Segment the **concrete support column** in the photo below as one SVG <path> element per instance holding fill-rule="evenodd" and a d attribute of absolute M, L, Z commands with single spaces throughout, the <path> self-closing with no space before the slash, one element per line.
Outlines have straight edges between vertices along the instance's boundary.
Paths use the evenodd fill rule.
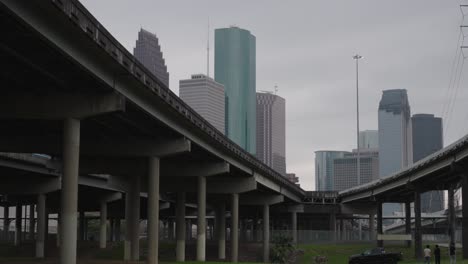
<path fill-rule="evenodd" d="M 4 206 L 4 224 L 3 229 L 5 240 L 7 240 L 8 242 L 9 236 L 9 228 L 10 224 L 9 213 L 9 206 Z"/>
<path fill-rule="evenodd" d="M 380 234 L 383 234 L 383 204 L 382 202 L 378 202 L 377 205 L 377 236 Z M 383 240 L 379 240 L 377 237 L 377 245 L 379 247 L 383 247 Z"/>
<path fill-rule="evenodd" d="M 374 213 L 371 213 L 369 216 L 369 240 L 371 240 L 375 239 L 375 217 Z"/>
<path fill-rule="evenodd" d="M 331 232 L 332 233 L 330 238 L 332 241 L 336 241 L 336 213 L 332 212 L 331 214 L 330 212 L 329 223 L 330 224 L 329 228 Z"/>
<path fill-rule="evenodd" d="M 35 236 L 35 206 L 36 205 L 33 204 L 29 205 L 29 238 L 30 240 L 34 240 Z"/>
<path fill-rule="evenodd" d="M 263 204 L 263 262 L 268 264 L 269 260 L 269 255 L 270 251 L 269 247 L 270 233 L 270 229 L 269 210 L 269 205 L 265 204 L 264 206 Z"/>
<path fill-rule="evenodd" d="M 292 241 L 293 243 L 297 243 L 297 212 L 292 212 L 291 215 L 291 219 L 292 235 Z"/>
<path fill-rule="evenodd" d="M 198 209 L 197 220 L 197 261 L 205 261 L 206 255 L 206 177 L 200 176 L 198 179 L 198 185 L 197 194 L 198 206 L 197 204 Z"/>
<path fill-rule="evenodd" d="M 22 229 L 22 224 L 21 226 L 22 220 L 22 206 L 19 204 L 17 204 L 15 209 L 16 213 L 15 220 L 15 234 L 14 245 L 17 246 L 21 243 Z"/>
<path fill-rule="evenodd" d="M 450 244 L 455 243 L 456 227 L 456 214 L 455 210 L 454 193 L 454 189 L 453 187 L 449 187 L 448 192 L 448 219 Z"/>
<path fill-rule="evenodd" d="M 80 120 L 68 118 L 64 122 L 63 149 L 63 169 L 61 194 L 61 198 L 60 202 L 61 206 L 60 239 L 60 264 L 76 264 L 77 234 L 77 211 L 78 189 L 79 154 L 80 142 Z"/>
<path fill-rule="evenodd" d="M 186 222 L 186 238 L 187 240 L 191 240 L 192 238 L 192 221 L 191 219 L 187 219 Z"/>
<path fill-rule="evenodd" d="M 44 258 L 44 251 L 46 224 L 46 196 L 43 194 L 39 194 L 37 198 L 37 233 L 36 246 L 36 250 L 35 254 L 36 258 Z"/>
<path fill-rule="evenodd" d="M 185 261 L 185 237 L 186 233 L 185 212 L 185 204 L 186 196 L 185 192 L 178 192 L 177 196 L 176 213 L 176 261 L 181 262 Z"/>
<path fill-rule="evenodd" d="M 107 203 L 105 202 L 101 202 L 100 209 L 100 235 L 99 239 L 100 243 L 100 248 L 102 249 L 106 248 L 107 238 Z"/>
<path fill-rule="evenodd" d="M 233 195 L 232 193 L 231 214 L 231 262 L 238 262 L 238 257 L 239 235 L 239 194 L 235 193 Z"/>
<path fill-rule="evenodd" d="M 115 232 L 114 237 L 115 241 L 120 241 L 121 225 L 121 220 L 119 217 L 115 219 L 115 223 L 114 232 Z"/>
<path fill-rule="evenodd" d="M 412 202 L 408 201 L 405 204 L 405 224 L 406 234 L 410 234 L 411 236 L 411 209 L 410 205 L 411 203 Z M 411 240 L 407 241 L 406 240 L 407 247 L 411 247 Z"/>
<path fill-rule="evenodd" d="M 80 211 L 79 214 L 79 240 L 84 241 L 85 239 L 85 213 L 84 211 Z"/>
<path fill-rule="evenodd" d="M 462 247 L 462 255 L 463 259 L 467 259 L 468 257 L 468 182 L 467 175 L 463 175 L 462 184 Z"/>
<path fill-rule="evenodd" d="M 174 219 L 169 219 L 168 222 L 168 240 L 170 241 L 174 240 Z"/>
<path fill-rule="evenodd" d="M 126 225 L 124 247 L 124 260 L 139 261 L 139 236 L 140 206 L 140 188 L 141 182 L 139 176 L 135 176 L 131 181 L 129 190 L 125 197 L 125 215 Z"/>
<path fill-rule="evenodd" d="M 148 182 L 148 246 L 148 255 L 147 264 L 158 264 L 159 233 L 159 207 L 160 167 L 160 162 L 159 158 L 155 157 L 149 157 Z"/>
<path fill-rule="evenodd" d="M 344 225 L 344 221 L 341 217 L 340 222 L 340 240 L 343 241 L 345 240 L 345 230 Z"/>
<path fill-rule="evenodd" d="M 218 258 L 224 260 L 226 257 L 226 224 L 225 213 L 226 207 L 224 203 L 222 203 L 218 206 L 216 214 L 216 231 L 218 242 Z"/>
<path fill-rule="evenodd" d="M 60 247 L 61 242 L 60 244 L 61 237 L 60 239 L 61 233 L 60 229 L 61 227 L 61 220 L 60 213 L 57 214 L 56 225 L 56 246 L 59 247 Z"/>
<path fill-rule="evenodd" d="M 422 249 L 423 251 L 422 245 L 421 214 L 421 196 L 419 191 L 415 191 L 414 198 L 414 202 L 415 226 L 414 230 L 415 250 L 415 257 L 418 261 L 422 259 Z"/>

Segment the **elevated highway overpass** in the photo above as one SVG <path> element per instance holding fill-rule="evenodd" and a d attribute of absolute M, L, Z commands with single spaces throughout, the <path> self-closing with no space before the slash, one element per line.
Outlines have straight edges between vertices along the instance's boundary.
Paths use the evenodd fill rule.
<path fill-rule="evenodd" d="M 3 128 L 0 132 L 0 151 L 10 153 L 40 153 L 49 155 L 62 166 L 57 172 L 60 176 L 60 263 L 76 263 L 77 220 L 79 196 L 80 175 L 112 175 L 112 184 L 116 189 L 125 191 L 125 215 L 128 233 L 125 237 L 125 258 L 131 260 L 139 259 L 139 244 L 136 232 L 140 214 L 140 192 L 147 195 L 148 243 L 150 249 L 147 263 L 158 263 L 159 197 L 171 193 L 177 199 L 177 226 L 183 228 L 186 201 L 196 202 L 198 227 L 197 260 L 205 261 L 206 205 L 215 206 L 221 230 L 225 227 L 226 210 L 231 214 L 231 230 L 237 230 L 239 225 L 239 205 L 259 206 L 263 212 L 264 226 L 268 227 L 269 207 L 278 203 L 287 205 L 300 203 L 305 192 L 228 139 L 188 106 L 147 70 L 76 0 L 58 0 L 30 2 L 2 0 L 0 4 L 0 27 L 2 34 L 0 42 L 0 83 L 0 117 Z M 51 178 L 44 177 L 24 188 L 28 183 L 11 181 L 8 188 L 3 188 L 4 195 L 36 192 L 40 226 L 44 225 L 44 213 L 49 195 Z M 238 261 L 238 232 L 231 232 L 231 261 Z M 178 231 L 177 260 L 184 260 L 184 232 Z M 225 239 L 219 231 L 219 258 L 225 258 Z M 43 232 L 38 237 L 38 257 L 43 255 Z M 268 243 L 264 243 L 264 258 L 268 258 Z M 268 241 L 268 228 L 264 228 L 265 240 Z"/>
<path fill-rule="evenodd" d="M 126 223 L 125 246 L 125 260 L 139 260 L 138 222 L 141 216 L 148 220 L 148 245 L 150 249 L 147 263 L 158 263 L 158 236 L 161 204 L 165 199 L 174 201 L 177 232 L 177 260 L 185 260 L 185 219 L 188 203 L 196 204 L 197 224 L 199 231 L 197 238 L 197 260 L 204 261 L 206 250 L 206 208 L 214 208 L 218 230 L 239 230 L 239 207 L 244 206 L 250 218 L 262 219 L 264 260 L 268 261 L 269 243 L 270 211 L 287 213 L 293 230 L 297 230 L 297 212 L 330 214 L 326 221 L 332 230 L 336 227 L 336 214 L 371 214 L 371 220 L 377 211 L 378 232 L 382 233 L 381 203 L 390 202 L 406 203 L 415 202 L 416 211 L 420 208 L 420 193 L 433 189 L 448 190 L 453 199 L 453 189 L 466 184 L 468 145 L 466 137 L 456 143 L 403 171 L 384 179 L 335 194 L 306 192 L 280 175 L 232 142 L 189 107 L 147 70 L 76 0 L 24 1 L 0 0 L 0 27 L 2 34 L 0 41 L 0 122 L 0 153 L 42 153 L 52 157 L 51 162 L 40 168 L 31 166 L 34 176 L 21 174 L 25 167 L 17 168 L 15 173 L 27 178 L 15 177 L 10 164 L 4 164 L 0 194 L 16 202 L 35 201 L 38 213 L 37 257 L 43 256 L 45 211 L 56 207 L 61 224 L 60 241 L 60 263 L 75 263 L 78 219 L 79 210 L 101 210 L 106 217 L 109 198 L 116 193 L 121 193 L 120 211 Z M 231 232 L 230 260 L 238 261 L 239 232 Z M 226 259 L 226 232 L 218 232 L 219 259 Z M 415 214 L 415 229 L 419 231 L 418 218 L 420 212 Z M 420 245 L 420 236 L 416 231 L 415 244 Z M 463 241 L 468 243 L 468 231 L 463 233 Z M 464 249 L 464 256 L 468 258 L 468 248 Z M 225 223 L 228 216 L 231 222 Z"/>

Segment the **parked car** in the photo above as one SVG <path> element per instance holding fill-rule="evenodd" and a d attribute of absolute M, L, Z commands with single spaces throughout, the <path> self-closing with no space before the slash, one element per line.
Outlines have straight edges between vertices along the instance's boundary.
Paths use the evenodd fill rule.
<path fill-rule="evenodd" d="M 370 250 L 366 250 L 366 251 L 360 254 L 353 255 L 349 257 L 349 264 L 394 264 L 398 263 L 398 261 L 402 260 L 402 253 L 386 253 L 384 249 L 385 248 L 375 248 Z"/>

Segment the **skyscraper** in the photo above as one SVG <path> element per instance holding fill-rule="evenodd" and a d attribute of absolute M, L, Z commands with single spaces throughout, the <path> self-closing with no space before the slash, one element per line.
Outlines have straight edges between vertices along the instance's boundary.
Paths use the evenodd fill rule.
<path fill-rule="evenodd" d="M 409 104 L 406 90 L 402 89 L 388 90 L 383 91 L 383 95 L 379 105 L 378 118 L 378 122 L 379 134 L 378 138 L 379 142 L 379 163 L 380 177 L 385 177 L 397 172 L 402 169 L 411 165 L 413 156 L 412 151 L 412 140 L 411 117 Z"/>
<path fill-rule="evenodd" d="M 443 135 L 442 118 L 435 117 L 431 114 L 417 114 L 412 116 L 413 153 L 413 160 L 416 162 L 443 148 Z M 421 211 L 428 213 L 443 210 L 444 206 L 444 191 L 430 191 L 432 192 L 427 192 L 421 195 Z"/>
<path fill-rule="evenodd" d="M 159 42 L 159 41 L 155 34 L 152 33 L 143 29 L 141 29 L 138 34 L 138 38 L 134 50 L 134 56 L 152 73 L 162 82 L 169 88 L 169 74 L 167 70 Z"/>
<path fill-rule="evenodd" d="M 378 116 L 379 142 L 379 174 L 381 178 L 386 177 L 401 170 L 412 164 L 413 153 L 412 152 L 412 136 L 410 108 L 406 89 L 397 89 L 393 90 L 384 90 L 379 106 Z M 397 211 L 402 211 L 401 204 L 386 204 L 383 208 L 384 215 L 389 215 Z"/>
<path fill-rule="evenodd" d="M 225 134 L 225 99 L 224 86 L 216 82 L 212 79 L 203 74 L 191 75 L 191 79 L 181 80 L 179 82 L 179 97 L 185 102 L 221 132 Z"/>
<path fill-rule="evenodd" d="M 286 175 L 285 144 L 285 99 L 277 95 L 270 93 L 256 93 L 256 154 L 259 159 L 284 176 Z"/>
<path fill-rule="evenodd" d="M 255 154 L 256 150 L 256 72 L 256 38 L 247 30 L 236 27 L 215 29 L 215 80 L 224 85 L 226 97 L 226 109 L 225 113 L 226 117 L 225 128 L 227 136 L 250 153 Z"/>
<path fill-rule="evenodd" d="M 357 176 L 357 153 L 354 149 L 353 152 L 345 154 L 343 158 L 335 158 L 333 161 L 333 170 L 334 190 L 339 191 L 347 189 L 358 185 Z M 379 171 L 378 150 L 375 148 L 368 148 L 366 149 L 361 149 L 360 154 L 360 183 L 364 184 L 379 178 Z"/>
<path fill-rule="evenodd" d="M 333 165 L 334 159 L 339 158 L 343 158 L 345 154 L 350 153 L 345 151 L 315 151 L 315 187 L 317 191 L 334 191 L 335 189 L 333 175 L 334 177 L 334 169 Z"/>
<path fill-rule="evenodd" d="M 362 149 L 378 149 L 378 131 L 376 130 L 364 130 L 366 131 L 361 131 L 359 132 L 360 142 L 359 141 L 360 145 L 359 148 Z"/>

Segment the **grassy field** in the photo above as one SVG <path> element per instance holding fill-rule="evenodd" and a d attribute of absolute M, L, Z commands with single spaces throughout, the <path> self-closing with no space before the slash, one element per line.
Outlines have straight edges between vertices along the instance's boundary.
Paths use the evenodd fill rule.
<path fill-rule="evenodd" d="M 302 263 L 313 264 L 313 258 L 318 255 L 327 256 L 329 260 L 328 264 L 343 264 L 348 263 L 348 257 L 354 254 L 358 254 L 373 247 L 373 245 L 365 244 L 355 244 L 351 245 L 299 245 L 298 247 L 304 250 L 304 255 L 300 262 Z M 388 252 L 402 252 L 404 260 L 398 263 L 404 264 L 423 263 L 422 261 L 416 261 L 414 257 L 414 248 L 409 248 L 401 246 L 386 246 L 385 249 Z M 441 248 L 441 264 L 448 263 L 447 248 Z M 468 264 L 468 260 L 461 260 L 461 250 L 458 249 L 457 264 Z M 434 245 L 430 245 L 432 250 L 434 249 Z M 430 263 L 435 263 L 433 258 Z"/>
<path fill-rule="evenodd" d="M 298 245 L 299 248 L 304 250 L 304 256 L 300 259 L 299 263 L 308 264 L 314 264 L 313 259 L 316 255 L 327 256 L 329 260 L 328 264 L 347 264 L 349 255 L 358 254 L 375 246 L 368 244 L 344 244 L 332 245 L 328 244 L 312 245 Z M 96 242 L 95 244 L 79 247 L 78 254 L 80 258 L 79 264 L 116 264 L 121 263 L 123 249 L 121 244 L 116 244 L 104 250 L 98 248 Z M 36 263 L 53 264 L 57 263 L 55 257 L 40 261 L 32 257 L 34 248 L 32 243 L 23 245 L 23 247 L 17 247 L 7 244 L 0 244 L 0 263 L 12 263 L 25 264 Z M 414 248 L 408 248 L 401 246 L 385 246 L 386 252 L 402 252 L 404 260 L 399 264 L 406 264 L 423 263 L 414 259 Z M 175 258 L 171 257 L 174 253 L 174 245 L 170 244 L 162 243 L 159 250 L 162 261 L 159 263 L 176 263 L 168 261 Z M 441 248 L 443 264 L 448 264 L 447 248 Z M 461 250 L 458 248 L 457 264 L 468 264 L 468 260 L 461 260 Z M 225 263 L 227 262 L 205 262 L 210 264 Z M 83 260 L 83 253 L 89 256 Z M 198 263 L 200 262 L 188 261 L 187 263 Z M 435 245 L 431 245 L 432 250 Z M 143 241 L 142 246 L 146 245 Z M 261 254 L 261 252 L 252 254 Z M 136 263 L 144 263 L 143 261 Z"/>

